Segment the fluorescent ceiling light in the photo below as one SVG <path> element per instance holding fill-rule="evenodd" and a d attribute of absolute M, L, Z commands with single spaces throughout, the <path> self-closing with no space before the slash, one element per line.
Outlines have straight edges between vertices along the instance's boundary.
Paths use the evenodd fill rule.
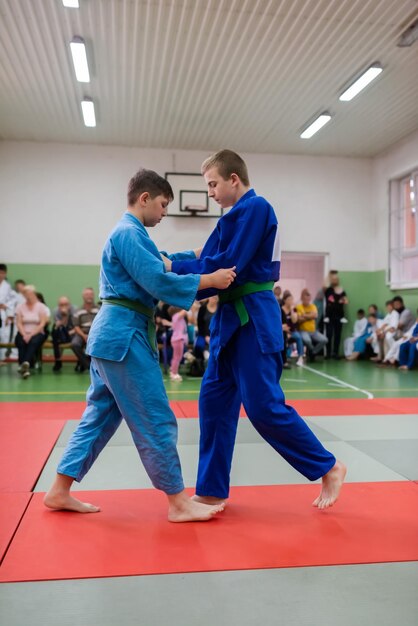
<path fill-rule="evenodd" d="M 76 36 L 71 40 L 70 46 L 76 77 L 79 82 L 83 82 L 87 83 L 90 82 L 90 78 L 85 45 L 84 40 L 80 37 Z"/>
<path fill-rule="evenodd" d="M 95 113 L 94 104 L 92 100 L 88 98 L 84 98 L 81 104 L 84 121 L 85 126 L 90 127 L 96 127 L 96 120 Z"/>
<path fill-rule="evenodd" d="M 73 8 L 79 8 L 79 0 L 62 0 L 64 7 Z"/>
<path fill-rule="evenodd" d="M 331 116 L 328 112 L 324 112 L 315 119 L 302 133 L 299 137 L 306 139 L 310 138 L 317 132 L 326 124 L 331 120 Z"/>
<path fill-rule="evenodd" d="M 343 92 L 339 98 L 340 101 L 350 101 L 371 82 L 383 71 L 383 68 L 377 63 L 371 66 L 354 82 Z"/>
<path fill-rule="evenodd" d="M 410 26 L 407 30 L 403 32 L 397 44 L 398 47 L 408 47 L 412 45 L 418 40 L 418 20 Z"/>

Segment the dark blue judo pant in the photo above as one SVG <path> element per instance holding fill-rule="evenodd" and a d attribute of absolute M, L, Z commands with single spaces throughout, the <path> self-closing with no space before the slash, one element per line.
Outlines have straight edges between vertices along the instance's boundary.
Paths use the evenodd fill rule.
<path fill-rule="evenodd" d="M 307 425 L 294 409 L 286 404 L 280 381 L 282 370 L 281 353 L 263 354 L 258 343 L 255 327 L 251 321 L 239 329 L 221 352 L 217 360 L 211 355 L 202 384 L 199 403 L 200 427 L 200 453 L 196 494 L 227 499 L 229 492 L 230 474 L 241 401 L 253 426 L 268 443 L 299 472 L 312 481 L 324 476 L 335 464 L 336 458 L 325 449 Z"/>

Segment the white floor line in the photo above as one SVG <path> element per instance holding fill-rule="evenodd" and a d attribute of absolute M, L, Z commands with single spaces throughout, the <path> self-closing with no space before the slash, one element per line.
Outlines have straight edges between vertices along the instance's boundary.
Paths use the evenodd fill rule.
<path fill-rule="evenodd" d="M 345 387 L 350 388 L 366 395 L 368 399 L 373 399 L 374 395 L 370 392 L 359 388 L 343 381 L 337 378 L 321 372 L 317 370 L 306 365 L 301 366 L 307 370 L 325 378 L 340 384 Z"/>
<path fill-rule="evenodd" d="M 291 382 L 304 383 L 308 382 L 307 379 L 301 379 L 289 378 L 285 377 L 282 379 L 286 382 Z"/>

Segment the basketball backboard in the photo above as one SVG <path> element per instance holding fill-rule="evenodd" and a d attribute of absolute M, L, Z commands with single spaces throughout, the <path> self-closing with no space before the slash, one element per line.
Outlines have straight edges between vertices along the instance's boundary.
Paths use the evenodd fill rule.
<path fill-rule="evenodd" d="M 166 172 L 165 177 L 172 187 L 174 195 L 174 200 L 169 204 L 168 211 L 168 216 L 206 218 L 218 218 L 222 216 L 223 212 L 216 202 L 208 197 L 206 184 L 200 173 L 180 173 Z"/>

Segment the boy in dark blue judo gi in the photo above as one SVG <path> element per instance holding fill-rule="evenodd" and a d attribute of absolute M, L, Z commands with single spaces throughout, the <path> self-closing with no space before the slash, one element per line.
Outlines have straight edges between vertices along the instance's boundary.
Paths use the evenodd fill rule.
<path fill-rule="evenodd" d="M 87 394 L 87 406 L 80 423 L 70 440 L 57 469 L 56 480 L 44 500 L 47 507 L 86 513 L 98 512 L 100 508 L 71 497 L 70 489 L 74 480 L 80 481 L 90 468 L 101 451 L 116 431 L 123 418 L 127 423 L 144 466 L 154 486 L 166 493 L 169 503 L 169 520 L 173 522 L 205 521 L 224 508 L 193 501 L 185 492 L 177 449 L 177 421 L 169 405 L 160 370 L 155 335 L 154 309 L 159 299 L 187 310 L 195 300 L 198 289 L 212 288 L 226 289 L 235 279 L 234 268 L 220 270 L 209 274 L 181 276 L 166 272 L 161 256 L 145 227 L 154 227 L 167 215 L 167 206 L 174 196 L 169 183 L 153 171 L 141 170 L 129 182 L 127 211 L 109 236 L 103 251 L 100 278 L 100 294 L 102 306 L 94 321 L 88 338 L 87 351 L 91 358 L 91 385 Z M 172 255 L 171 259 L 196 259 L 196 252 L 191 251 Z"/>
<path fill-rule="evenodd" d="M 209 195 L 224 208 L 233 207 L 220 220 L 203 248 L 199 259 L 166 261 L 166 269 L 178 274 L 211 272 L 221 267 L 236 266 L 237 280 L 228 291 L 220 294 L 220 305 L 211 325 L 211 349 L 208 367 L 202 382 L 199 404 L 201 435 L 196 500 L 207 503 L 221 502 L 228 498 L 231 465 L 241 401 L 249 418 L 261 436 L 295 468 L 310 480 L 322 479 L 322 490 L 313 505 L 326 509 L 336 501 L 346 473 L 346 467 L 326 450 L 295 410 L 286 404 L 280 384 L 283 342 L 280 311 L 272 291 L 273 285 L 280 277 L 280 248 L 277 218 L 271 205 L 251 189 L 245 162 L 235 152 L 224 150 L 203 162 L 202 169 Z M 200 292 L 199 298 L 210 296 L 214 290 Z"/>

